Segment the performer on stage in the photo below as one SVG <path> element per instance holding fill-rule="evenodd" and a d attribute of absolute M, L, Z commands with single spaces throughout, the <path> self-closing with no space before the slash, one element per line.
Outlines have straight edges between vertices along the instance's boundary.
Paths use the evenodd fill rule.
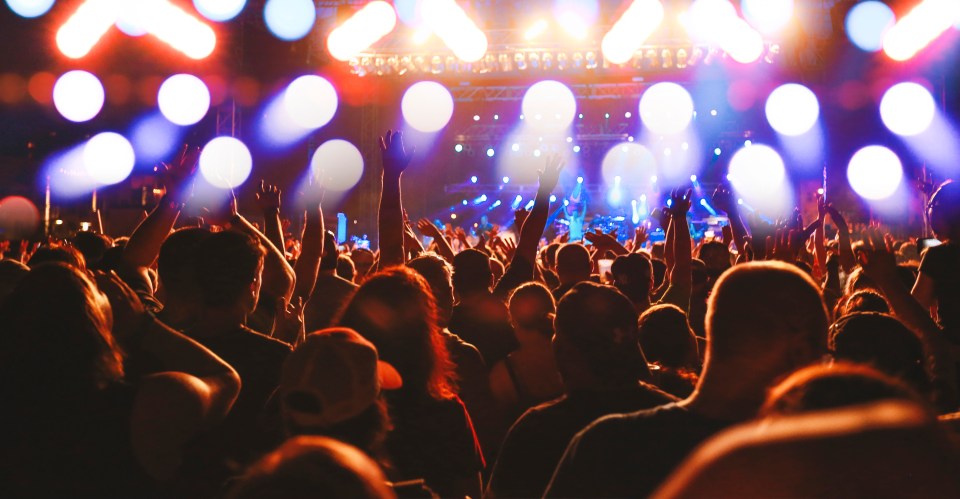
<path fill-rule="evenodd" d="M 582 240 L 584 236 L 585 219 L 587 210 L 588 199 L 588 195 L 582 183 L 578 182 L 576 186 L 564 204 L 564 214 L 569 223 L 569 241 L 575 241 Z"/>

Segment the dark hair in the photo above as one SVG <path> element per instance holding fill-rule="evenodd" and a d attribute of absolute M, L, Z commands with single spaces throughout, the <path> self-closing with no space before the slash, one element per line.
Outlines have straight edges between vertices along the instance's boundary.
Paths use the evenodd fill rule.
<path fill-rule="evenodd" d="M 574 243 L 566 243 L 557 250 L 556 261 L 558 273 L 585 273 L 589 274 L 591 269 L 590 254 L 586 247 L 580 244 Z"/>
<path fill-rule="evenodd" d="M 235 231 L 225 231 L 212 234 L 201 243 L 197 250 L 196 270 L 197 280 L 203 303 L 210 307 L 227 307 L 237 305 L 249 291 L 250 284 L 260 277 L 265 252 L 258 241 L 243 233 Z"/>
<path fill-rule="evenodd" d="M 36 252 L 32 255 L 27 264 L 32 268 L 44 263 L 57 262 L 66 264 L 83 271 L 87 271 L 86 261 L 82 253 L 72 246 L 67 244 L 54 244 L 46 244 L 38 248 Z"/>
<path fill-rule="evenodd" d="M 76 234 L 73 239 L 72 244 L 83 256 L 88 266 L 92 268 L 101 268 L 100 263 L 108 249 L 112 247 L 112 241 L 105 235 L 87 231 L 81 231 Z"/>
<path fill-rule="evenodd" d="M 375 345 L 381 358 L 395 367 L 405 382 L 400 392 L 424 394 L 439 400 L 452 398 L 456 392 L 454 368 L 437 322 L 437 311 L 434 297 L 426 280 L 411 269 L 404 267 L 391 267 L 371 275 L 357 290 L 338 321 L 339 325 L 353 329 Z"/>
<path fill-rule="evenodd" d="M 551 292 L 543 284 L 536 282 L 528 282 L 516 288 L 509 296 L 508 305 L 511 320 L 521 328 L 534 330 L 549 338 L 554 334 L 553 320 L 556 309 L 556 302 Z"/>
<path fill-rule="evenodd" d="M 321 257 L 319 269 L 322 271 L 326 271 L 335 270 L 337 267 L 339 255 L 336 237 L 331 231 L 326 231 L 324 235 L 323 248 L 323 252 Z"/>
<path fill-rule="evenodd" d="M 652 307 L 643 312 L 639 318 L 639 343 L 646 359 L 665 367 L 676 368 L 692 368 L 697 364 L 698 354 L 696 338 L 690 326 L 686 315 L 683 310 L 673 304 L 660 304 Z"/>
<path fill-rule="evenodd" d="M 452 279 L 452 266 L 445 260 L 434 253 L 427 252 L 407 262 L 407 266 L 422 276 L 428 283 L 434 296 L 439 312 L 447 317 L 438 317 L 444 324 L 452 312 L 453 306 Z"/>
<path fill-rule="evenodd" d="M 650 257 L 644 253 L 633 253 L 619 256 L 611 264 L 611 272 L 614 286 L 623 293 L 635 303 L 644 300 L 649 301 L 649 297 L 653 284 L 653 269 Z"/>
<path fill-rule="evenodd" d="M 101 389 L 123 377 L 122 353 L 111 332 L 112 316 L 109 303 L 83 271 L 62 263 L 46 263 L 36 267 L 25 276 L 0 308 L 0 343 L 0 377 L 7 395 L 12 391 L 50 401 L 83 395 Z"/>
<path fill-rule="evenodd" d="M 472 292 L 485 290 L 489 290 L 493 274 L 490 265 L 488 256 L 481 251 L 471 248 L 460 252 L 454 257 L 453 266 L 454 270 L 452 280 L 455 291 L 461 295 Z"/>
<path fill-rule="evenodd" d="M 352 282 L 355 280 L 357 271 L 353 261 L 348 255 L 341 255 L 338 256 L 336 266 L 336 275 L 342 278 Z"/>
<path fill-rule="evenodd" d="M 844 301 L 836 314 L 838 318 L 856 312 L 866 312 L 889 313 L 890 309 L 889 304 L 883 295 L 871 289 L 863 289 L 855 292 Z"/>
<path fill-rule="evenodd" d="M 697 253 L 698 258 L 704 262 L 708 269 L 722 271 L 731 267 L 730 257 L 731 255 L 728 247 L 723 243 L 716 241 L 708 241 L 701 245 Z"/>
<path fill-rule="evenodd" d="M 824 410 L 869 403 L 887 399 L 900 399 L 927 405 L 920 396 L 903 383 L 868 366 L 846 362 L 839 362 L 832 365 L 815 365 L 798 370 L 771 389 L 766 402 L 760 411 L 761 415 L 787 415 L 819 410 Z"/>
<path fill-rule="evenodd" d="M 208 229 L 193 227 L 187 227 L 173 232 L 166 238 L 161 246 L 157 262 L 157 268 L 159 279 L 165 291 L 183 296 L 196 296 L 198 292 L 197 273 L 196 263 L 200 246 L 213 234 Z"/>

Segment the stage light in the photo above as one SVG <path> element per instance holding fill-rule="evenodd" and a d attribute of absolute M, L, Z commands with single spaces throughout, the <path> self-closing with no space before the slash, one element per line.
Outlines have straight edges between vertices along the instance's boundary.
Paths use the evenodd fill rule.
<path fill-rule="evenodd" d="M 555 195 L 551 194 L 549 198 L 549 200 L 552 204 L 553 203 L 557 201 L 557 197 Z"/>
<path fill-rule="evenodd" d="M 527 123 L 532 127 L 539 130 L 558 131 L 566 128 L 571 124 L 576 113 L 577 104 L 573 92 L 565 85 L 559 82 L 551 80 L 544 80 L 533 85 L 525 92 L 522 102 L 522 111 L 526 115 L 535 117 Z"/>
<path fill-rule="evenodd" d="M 201 174 L 208 183 L 215 187 L 223 189 L 233 189 L 243 184 L 248 178 L 252 169 L 252 157 L 246 145 L 238 139 L 227 136 L 222 136 L 213 139 L 206 144 L 202 150 L 199 159 L 199 169 Z"/>
<path fill-rule="evenodd" d="M 848 13 L 845 20 L 845 29 L 848 37 L 853 44 L 862 50 L 869 52 L 876 52 L 882 49 L 884 34 L 896 24 L 896 18 L 894 12 L 885 4 L 879 1 L 866 1 L 856 4 Z"/>
<path fill-rule="evenodd" d="M 120 31 L 132 37 L 138 37 L 146 35 L 148 32 L 145 26 L 150 21 L 145 17 L 148 12 L 142 1 L 129 1 L 123 3 L 117 19 L 115 25 Z"/>
<path fill-rule="evenodd" d="M 506 176 L 502 177 L 502 181 L 504 184 L 508 184 L 510 182 L 510 178 L 511 177 Z"/>
<path fill-rule="evenodd" d="M 473 199 L 473 204 L 476 205 L 482 204 L 482 203 L 487 201 L 488 197 L 487 199 L 486 193 L 482 195 L 477 197 Z"/>
<path fill-rule="evenodd" d="M 874 145 L 862 148 L 855 153 L 848 164 L 847 176 L 850 186 L 862 197 L 871 200 L 880 200 L 888 198 L 896 192 L 902 182 L 903 174 L 902 163 L 896 154 L 886 147 Z"/>
<path fill-rule="evenodd" d="M 136 156 L 141 163 L 153 164 L 167 159 L 173 155 L 180 141 L 183 129 L 176 126 L 159 114 L 154 113 L 137 121 L 130 130 L 129 134 Z"/>
<path fill-rule="evenodd" d="M 453 0 L 423 0 L 420 10 L 423 15 L 423 20 L 459 59 L 465 62 L 476 62 L 482 59 L 486 52 L 488 43 L 486 36 L 468 16 L 464 10 Z"/>
<path fill-rule="evenodd" d="M 602 177 L 606 185 L 620 185 L 623 180 L 629 185 L 638 185 L 652 173 L 656 172 L 656 160 L 648 149 L 642 145 L 635 143 L 621 143 L 610 148 L 602 160 L 601 165 Z"/>
<path fill-rule="evenodd" d="M 780 86 L 771 93 L 766 102 L 765 112 L 769 123 L 774 130 L 783 135 L 790 136 L 798 136 L 806 133 L 813 128 L 819 118 L 819 103 L 815 94 L 805 86 L 799 84 L 789 83 Z"/>
<path fill-rule="evenodd" d="M 469 204 L 468 200 L 464 199 L 463 199 L 461 203 L 463 206 L 467 206 Z"/>
<path fill-rule="evenodd" d="M 734 60 L 743 64 L 751 63 L 757 60 L 763 55 L 764 45 L 762 35 L 737 15 L 736 9 L 728 0 L 696 0 L 689 9 L 680 16 L 681 22 L 685 27 L 687 32 L 695 39 L 719 46 Z M 709 55 L 703 63 L 709 63 Z"/>
<path fill-rule="evenodd" d="M 216 34 L 211 28 L 168 0 L 143 0 L 137 7 L 139 11 L 136 15 L 136 19 L 143 23 L 141 28 L 176 50 L 193 59 L 198 60 L 203 59 L 212 54 L 216 46 Z"/>
<path fill-rule="evenodd" d="M 755 62 L 763 55 L 764 49 L 764 45 L 762 35 L 758 32 L 750 27 L 748 23 L 742 19 L 737 18 L 730 21 L 730 26 L 721 46 L 733 60 L 743 64 L 747 64 Z"/>
<path fill-rule="evenodd" d="M 121 135 L 113 132 L 104 132 L 96 135 L 88 140 L 83 149 L 83 160 L 84 168 L 88 175 L 102 185 L 112 185 L 123 181 L 129 176 L 133 169 L 135 162 L 135 155 L 133 147 L 127 139 Z"/>
<path fill-rule="evenodd" d="M 93 119 L 102 109 L 105 97 L 103 85 L 97 77 L 88 72 L 80 70 L 73 70 L 62 75 L 56 82 L 53 88 L 53 101 L 56 108 L 61 115 L 69 121 L 78 122 L 84 122 Z"/>
<path fill-rule="evenodd" d="M 785 170 L 784 163 L 780 155 L 773 149 L 764 145 L 757 145 L 752 147 L 745 147 L 734 154 L 730 161 L 728 178 L 736 189 L 746 197 L 753 199 L 768 199 L 772 196 L 779 196 L 785 176 Z"/>
<path fill-rule="evenodd" d="M 401 101 L 401 108 L 404 119 L 410 126 L 419 131 L 429 133 L 438 131 L 446 126 L 452 117 L 454 106 L 453 97 L 447 89 L 439 83 L 431 81 L 423 81 L 414 84 L 407 89 Z"/>
<path fill-rule="evenodd" d="M 500 200 L 496 200 L 488 209 L 488 210 L 492 210 L 502 205 L 502 201 Z"/>
<path fill-rule="evenodd" d="M 323 143 L 314 153 L 311 160 L 311 170 L 314 176 L 324 188 L 338 192 L 344 192 L 354 187 L 361 179 L 364 169 L 364 163 L 363 158 L 358 148 L 346 140 L 334 139 Z"/>
<path fill-rule="evenodd" d="M 474 115 L 473 117 L 473 121 L 475 121 L 475 122 L 480 120 L 480 116 L 478 115 Z"/>
<path fill-rule="evenodd" d="M 710 111 L 710 115 L 714 117 L 718 116 L 718 111 L 715 109 L 711 109 Z"/>
<path fill-rule="evenodd" d="M 581 147 L 579 145 L 575 145 L 574 147 L 573 145 L 573 151 L 574 153 L 578 153 L 581 151 Z"/>
<path fill-rule="evenodd" d="M 517 195 L 511 204 L 511 209 L 513 210 L 517 210 L 520 206 L 522 202 L 523 198 L 521 195 Z"/>
<path fill-rule="evenodd" d="M 641 97 L 639 107 L 641 120 L 647 128 L 657 134 L 668 135 L 676 134 L 687 128 L 693 116 L 694 106 L 692 98 L 688 92 L 678 84 L 669 82 L 656 83 L 646 90 Z"/>
<path fill-rule="evenodd" d="M 690 181 L 694 183 L 697 182 L 698 178 L 696 175 L 691 175 L 690 177 Z"/>
<path fill-rule="evenodd" d="M 177 125 L 186 126 L 195 124 L 204 118 L 210 108 L 210 93 L 204 82 L 195 76 L 187 74 L 179 74 L 169 77 L 160 87 L 157 98 L 158 106 L 162 114 L 171 122 Z"/>
<path fill-rule="evenodd" d="M 486 151 L 486 155 L 489 157 L 493 157 L 495 154 L 495 150 L 492 148 L 488 148 Z"/>
<path fill-rule="evenodd" d="M 954 25 L 960 18 L 960 3 L 955 0 L 923 0 L 885 33 L 883 41 L 883 49 L 887 56 L 896 61 L 904 61 L 913 57 Z"/>
<path fill-rule="evenodd" d="M 748 139 L 744 141 L 744 146 L 747 147 L 751 147 L 753 144 L 752 140 Z"/>
<path fill-rule="evenodd" d="M 193 0 L 194 6 L 200 14 L 212 21 L 221 22 L 229 21 L 235 17 L 242 11 L 246 4 L 246 0 Z"/>
<path fill-rule="evenodd" d="M 517 152 L 520 150 L 520 146 L 518 143 L 514 143 L 513 145 L 512 143 L 511 149 L 513 152 Z"/>
<path fill-rule="evenodd" d="M 540 157 L 541 155 L 542 154 L 540 149 L 535 149 L 533 152 L 534 157 Z"/>
<path fill-rule="evenodd" d="M 584 182 L 584 178 L 582 176 L 578 176 L 576 180 L 578 184 L 582 184 Z"/>
<path fill-rule="evenodd" d="M 66 57 L 76 59 L 86 56 L 103 36 L 116 22 L 122 9 L 121 0 L 86 0 L 76 11 L 57 31 L 56 42 L 59 49 Z"/>
<path fill-rule="evenodd" d="M 888 129 L 895 134 L 903 136 L 916 136 L 930 128 L 937 111 L 935 101 L 929 92 L 922 86 L 916 83 L 907 82 L 894 85 L 886 91 L 881 100 L 880 107 L 880 112 L 882 120 Z"/>
<path fill-rule="evenodd" d="M 762 33 L 769 35 L 776 33 L 785 27 L 791 20 L 793 16 L 794 4 L 794 0 L 741 0 L 741 6 L 745 19 L 754 27 Z"/>
<path fill-rule="evenodd" d="M 25 18 L 35 18 L 43 15 L 48 12 L 56 0 L 6 0 L 7 4 L 14 13 Z"/>
<path fill-rule="evenodd" d="M 333 85 L 326 79 L 316 75 L 305 75 L 297 78 L 288 85 L 283 96 L 283 105 L 287 115 L 297 125 L 306 129 L 316 129 L 324 126 L 332 120 L 338 108 L 338 95 Z"/>
<path fill-rule="evenodd" d="M 474 184 L 476 184 L 478 181 L 478 177 L 476 176 L 471 176 L 470 178 L 470 182 Z"/>
<path fill-rule="evenodd" d="M 308 34 L 313 27 L 316 19 L 316 8 L 312 0 L 267 0 L 264 9 L 264 19 L 267 27 L 272 34 L 281 40 L 292 41 L 299 40 Z"/>
<path fill-rule="evenodd" d="M 601 43 L 601 50 L 605 59 L 614 64 L 623 64 L 629 61 L 646 40 L 660 25 L 664 18 L 664 8 L 659 0 L 634 0 L 624 13 L 604 36 Z"/>
<path fill-rule="evenodd" d="M 457 215 L 456 213 L 452 213 L 451 212 L 450 217 L 452 220 L 456 220 L 457 219 Z"/>
<path fill-rule="evenodd" d="M 332 30 L 327 38 L 327 47 L 331 55 L 336 59 L 342 61 L 347 61 L 355 57 L 372 46 L 385 36 L 393 31 L 397 23 L 397 15 L 393 6 L 386 2 L 377 0 L 369 3 L 355 13 L 341 25 Z"/>
<path fill-rule="evenodd" d="M 457 152 L 458 153 L 463 151 L 463 145 L 461 144 L 456 144 L 454 147 L 455 152 Z"/>
<path fill-rule="evenodd" d="M 524 208 L 526 211 L 530 211 L 534 206 L 535 204 L 535 200 L 532 199 L 528 201 Z"/>
<path fill-rule="evenodd" d="M 597 20 L 599 12 L 599 2 L 596 0 L 555 0 L 553 8 L 554 17 L 558 25 L 570 36 L 577 40 L 584 40 L 590 33 L 590 27 L 594 25 Z"/>
<path fill-rule="evenodd" d="M 25 240 L 35 236 L 40 222 L 40 213 L 34 203 L 25 197 L 17 196 L 9 196 L 0 200 L 0 233 L 4 234 L 6 240 L 21 239 Z"/>
<path fill-rule="evenodd" d="M 650 177 L 650 181 L 652 184 L 656 184 L 658 181 L 658 176 L 654 175 Z"/>
<path fill-rule="evenodd" d="M 547 21 L 543 19 L 540 19 L 535 22 L 525 31 L 524 35 L 524 39 L 529 41 L 534 39 L 538 37 L 547 31 L 549 25 Z"/>

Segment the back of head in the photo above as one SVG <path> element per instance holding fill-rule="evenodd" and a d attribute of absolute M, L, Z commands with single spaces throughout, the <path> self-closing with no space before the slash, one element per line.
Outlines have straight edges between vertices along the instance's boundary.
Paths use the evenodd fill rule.
<path fill-rule="evenodd" d="M 112 245 L 110 238 L 104 235 L 93 232 L 85 231 L 81 231 L 76 234 L 72 241 L 73 246 L 82 254 L 89 267 L 94 268 L 100 268 L 99 264 L 106 252 Z"/>
<path fill-rule="evenodd" d="M 8 296 L 30 270 L 27 266 L 16 260 L 8 259 L 4 259 L 0 261 L 0 304 Z"/>
<path fill-rule="evenodd" d="M 336 264 L 336 275 L 348 281 L 352 282 L 356 282 L 357 271 L 352 259 L 346 255 L 339 255 Z"/>
<path fill-rule="evenodd" d="M 638 344 L 637 331 L 637 315 L 629 299 L 613 287 L 587 282 L 583 282 L 576 285 L 561 298 L 557 305 L 555 324 L 556 331 L 554 341 L 558 364 L 565 381 L 569 385 L 569 376 L 573 369 L 586 368 L 594 377 L 611 385 L 621 385 L 634 383 L 639 379 L 649 376 L 647 365 Z"/>
<path fill-rule="evenodd" d="M 574 243 L 567 243 L 560 247 L 557 253 L 557 273 L 562 283 L 570 283 L 582 281 L 589 279 L 592 268 L 589 251 L 583 245 Z"/>
<path fill-rule="evenodd" d="M 50 244 L 41 246 L 33 254 L 28 262 L 28 266 L 32 268 L 44 263 L 61 263 L 69 265 L 81 271 L 87 271 L 86 261 L 83 256 L 77 249 L 70 245 L 64 244 Z"/>
<path fill-rule="evenodd" d="M 940 185 L 932 197 L 929 204 L 930 224 L 936 235 L 941 239 L 955 239 L 960 231 L 960 187 L 960 183 L 949 180 Z"/>
<path fill-rule="evenodd" d="M 562 246 L 561 243 L 554 242 L 547 245 L 544 249 L 543 257 L 545 266 L 550 269 L 554 269 L 556 265 L 556 256 L 559 249 Z"/>
<path fill-rule="evenodd" d="M 446 325 L 453 308 L 452 266 L 444 259 L 433 253 L 425 253 L 407 262 L 407 266 L 422 276 L 428 283 L 435 298 L 438 310 L 438 315 L 442 326 Z"/>
<path fill-rule="evenodd" d="M 698 362 L 698 352 L 696 338 L 682 309 L 669 303 L 652 306 L 639 317 L 639 343 L 644 354 L 648 361 L 657 363 L 664 367 L 677 368 L 693 368 Z"/>
<path fill-rule="evenodd" d="M 459 253 L 454 257 L 453 266 L 453 284 L 455 292 L 462 297 L 465 294 L 482 291 L 488 291 L 492 283 L 493 274 L 490 265 L 488 255 L 476 249 L 467 249 Z"/>
<path fill-rule="evenodd" d="M 262 458 L 248 469 L 244 476 L 228 494 L 233 499 L 303 499 L 319 497 L 342 499 L 390 499 L 396 497 L 378 465 L 360 450 L 331 438 L 316 436 L 303 436 L 290 439 L 277 449 Z"/>
<path fill-rule="evenodd" d="M 649 296 L 653 288 L 653 270 L 650 257 L 643 253 L 632 253 L 627 255 L 620 255 L 612 262 L 611 271 L 615 286 L 635 303 L 639 300 L 649 300 Z"/>
<path fill-rule="evenodd" d="M 898 320 L 890 315 L 873 312 L 857 312 L 840 318 L 830 327 L 829 345 L 834 358 L 847 361 L 868 364 L 886 374 L 900 379 L 922 393 L 928 393 L 931 383 L 924 367 L 925 357 L 923 346 L 918 337 Z"/>
<path fill-rule="evenodd" d="M 515 289 L 509 297 L 508 306 L 511 322 L 521 329 L 536 331 L 548 337 L 553 336 L 553 321 L 556 310 L 556 303 L 552 294 L 544 285 L 537 282 L 528 282 Z"/>
<path fill-rule="evenodd" d="M 364 248 L 355 248 L 350 252 L 350 257 L 354 264 L 357 275 L 358 282 L 364 279 L 371 270 L 372 269 L 376 259 L 374 253 L 368 249 Z"/>
<path fill-rule="evenodd" d="M 248 298 L 254 299 L 253 303 L 245 303 L 252 310 L 257 305 L 255 300 L 259 295 L 259 281 L 265 253 L 259 242 L 247 235 L 236 231 L 225 231 L 212 234 L 197 247 L 196 272 L 198 286 L 203 305 L 210 308 L 229 308 L 243 303 Z"/>
<path fill-rule="evenodd" d="M 435 299 L 425 279 L 415 272 L 405 267 L 392 267 L 370 275 L 358 289 L 349 302 L 339 321 L 339 325 L 353 329 L 376 346 L 381 359 L 395 366 L 404 380 L 403 392 L 423 394 L 439 399 L 449 398 L 454 394 L 453 377 L 453 365 L 438 326 Z"/>
<path fill-rule="evenodd" d="M 890 309 L 888 303 L 883 295 L 871 289 L 864 289 L 855 292 L 846 299 L 837 314 L 838 318 L 856 312 L 866 312 L 889 313 Z"/>
<path fill-rule="evenodd" d="M 187 299 L 197 296 L 197 261 L 199 249 L 203 242 L 213 234 L 207 229 L 195 227 L 190 227 L 176 230 L 168 236 L 161 246 L 157 262 L 157 269 L 162 289 L 169 295 L 177 295 Z"/>
<path fill-rule="evenodd" d="M 735 266 L 722 275 L 718 281 L 710 298 L 705 322 L 708 342 L 704 375 L 711 369 L 726 367 L 747 375 L 773 376 L 788 372 L 820 359 L 827 351 L 828 316 L 820 291 L 812 279 L 793 266 L 782 262 L 752 262 Z"/>
<path fill-rule="evenodd" d="M 56 400 L 58 396 L 81 395 L 103 387 L 121 378 L 123 374 L 121 352 L 111 333 L 112 317 L 110 305 L 86 274 L 73 267 L 60 263 L 47 263 L 36 267 L 25 276 L 0 308 L 0 343 L 0 368 L 5 388 L 30 391 L 46 400 Z"/>
<path fill-rule="evenodd" d="M 334 271 L 337 266 L 339 255 L 336 237 L 331 231 L 326 231 L 324 235 L 323 250 L 320 262 L 320 271 Z"/>
<path fill-rule="evenodd" d="M 704 262 L 708 270 L 717 271 L 721 272 L 731 267 L 731 263 L 730 259 L 731 255 L 727 246 L 720 242 L 716 241 L 710 241 L 701 245 L 698 252 L 698 258 Z"/>

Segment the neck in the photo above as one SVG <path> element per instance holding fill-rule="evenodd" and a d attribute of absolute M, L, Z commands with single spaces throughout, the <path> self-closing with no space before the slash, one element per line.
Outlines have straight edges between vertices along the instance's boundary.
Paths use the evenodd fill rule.
<path fill-rule="evenodd" d="M 742 421 L 750 419 L 756 416 L 757 412 L 764 402 L 766 382 L 756 377 L 744 377 L 742 372 L 739 376 L 720 376 L 705 370 L 699 381 L 695 390 L 688 398 L 679 403 L 693 412 L 713 419 L 731 421 Z"/>

